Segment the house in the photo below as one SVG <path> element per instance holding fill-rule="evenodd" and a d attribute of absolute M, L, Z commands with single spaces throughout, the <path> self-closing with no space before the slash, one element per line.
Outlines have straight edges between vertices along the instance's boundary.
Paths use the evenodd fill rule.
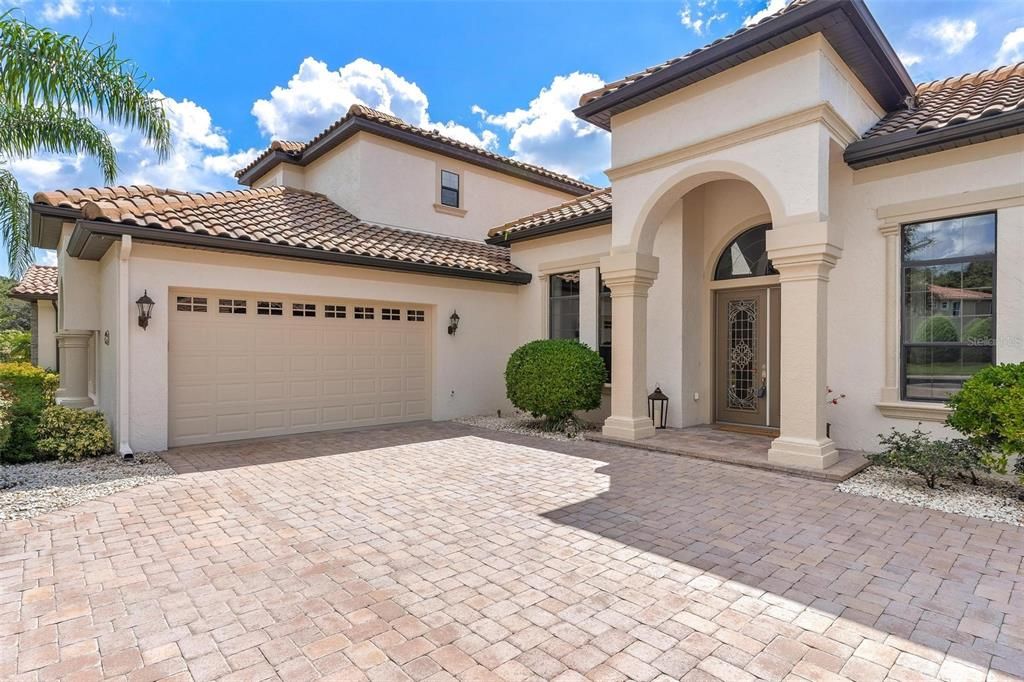
<path fill-rule="evenodd" d="M 58 366 L 57 359 L 57 286 L 57 269 L 51 266 L 31 265 L 20 281 L 10 292 L 10 297 L 28 302 L 31 306 L 31 362 L 41 367 L 56 370 Z"/>
<path fill-rule="evenodd" d="M 276 142 L 238 175 L 246 190 L 197 194 L 141 186 L 39 193 L 33 205 L 33 244 L 58 250 L 62 401 L 103 410 L 123 451 L 419 419 L 443 419 L 507 408 L 501 374 L 509 352 L 525 341 L 549 336 L 577 338 L 599 350 L 611 366 L 604 435 L 629 442 L 654 435 L 646 397 L 657 384 L 669 397 L 669 426 L 723 423 L 775 434 L 767 457 L 778 464 L 823 469 L 837 461 L 837 448 L 870 449 L 889 426 L 943 428 L 945 398 L 980 366 L 1024 359 L 1024 215 L 1024 63 L 915 85 L 861 0 L 796 0 L 774 15 L 698 50 L 607 85 L 583 97 L 576 115 L 612 133 L 611 189 L 602 189 L 445 138 L 360 106 L 308 143 Z M 849 396 L 840 406 L 826 406 L 826 385 Z M 153 300 L 152 317 L 138 316 L 136 301 Z M 959 300 L 957 316 L 941 306 Z"/>

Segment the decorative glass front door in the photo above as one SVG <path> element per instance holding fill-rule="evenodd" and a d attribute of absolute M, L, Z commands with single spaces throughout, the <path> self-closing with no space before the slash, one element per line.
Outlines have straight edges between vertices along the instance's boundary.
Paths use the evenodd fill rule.
<path fill-rule="evenodd" d="M 716 421 L 772 427 L 778 425 L 778 382 L 774 380 L 777 370 L 778 333 L 771 333 L 777 330 L 778 289 L 759 288 L 719 291 L 717 295 L 715 354 Z"/>

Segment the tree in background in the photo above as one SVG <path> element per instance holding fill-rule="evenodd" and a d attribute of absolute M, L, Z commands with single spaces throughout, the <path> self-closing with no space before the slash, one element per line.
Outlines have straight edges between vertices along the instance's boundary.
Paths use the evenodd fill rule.
<path fill-rule="evenodd" d="M 31 327 L 32 312 L 31 305 L 27 302 L 16 299 L 10 297 L 10 290 L 17 284 L 16 280 L 6 277 L 0 276 L 0 331 L 12 330 L 29 331 Z"/>
<path fill-rule="evenodd" d="M 118 173 L 116 151 L 106 133 L 94 123 L 93 119 L 139 131 L 156 150 L 161 161 L 166 159 L 171 149 L 171 130 L 161 101 L 145 92 L 150 80 L 133 63 L 119 58 L 114 41 L 90 46 L 78 38 L 31 25 L 7 12 L 0 16 L 0 239 L 7 249 L 10 274 L 18 278 L 33 261 L 33 252 L 29 240 L 29 198 L 6 165 L 8 161 L 30 157 L 41 152 L 88 155 L 98 162 L 107 183 L 113 183 Z"/>

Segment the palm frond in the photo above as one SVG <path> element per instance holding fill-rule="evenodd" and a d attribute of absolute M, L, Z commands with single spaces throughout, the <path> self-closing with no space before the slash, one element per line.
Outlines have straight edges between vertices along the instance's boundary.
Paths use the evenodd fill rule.
<path fill-rule="evenodd" d="M 116 152 L 107 134 L 87 118 L 79 115 L 69 109 L 12 107 L 0 102 L 0 129 L 5 133 L 0 138 L 0 155 L 12 158 L 27 158 L 41 151 L 63 154 L 73 154 L 84 153 L 97 159 L 107 183 L 113 183 L 117 175 L 117 165 Z"/>
<path fill-rule="evenodd" d="M 0 14 L 0 102 L 8 106 L 29 109 L 77 110 L 89 115 L 97 115 L 112 123 L 138 130 L 157 152 L 160 160 L 166 159 L 171 149 L 171 129 L 161 101 L 145 92 L 151 80 L 130 61 L 118 58 L 114 41 L 100 45 L 88 46 L 76 37 L 60 34 L 51 30 L 32 26 L 9 13 Z"/>
<path fill-rule="evenodd" d="M 34 262 L 34 253 L 29 240 L 29 196 L 21 190 L 14 175 L 8 169 L 0 167 L 0 241 L 7 245 L 8 265 L 11 277 L 20 278 L 28 267 Z"/>

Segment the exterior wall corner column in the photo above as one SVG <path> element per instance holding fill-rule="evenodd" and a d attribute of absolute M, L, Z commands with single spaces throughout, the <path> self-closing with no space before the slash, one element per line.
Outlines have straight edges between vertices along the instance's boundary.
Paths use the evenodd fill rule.
<path fill-rule="evenodd" d="M 89 376 L 89 346 L 94 332 L 78 330 L 66 330 L 57 334 L 60 368 L 60 385 L 56 394 L 56 402 L 61 405 L 76 408 L 87 408 L 95 406 L 89 394 L 88 380 Z"/>
<path fill-rule="evenodd" d="M 885 240 L 885 378 L 880 397 L 882 403 L 895 403 L 901 399 L 900 378 L 900 280 L 900 224 L 884 224 L 879 229 Z"/>

